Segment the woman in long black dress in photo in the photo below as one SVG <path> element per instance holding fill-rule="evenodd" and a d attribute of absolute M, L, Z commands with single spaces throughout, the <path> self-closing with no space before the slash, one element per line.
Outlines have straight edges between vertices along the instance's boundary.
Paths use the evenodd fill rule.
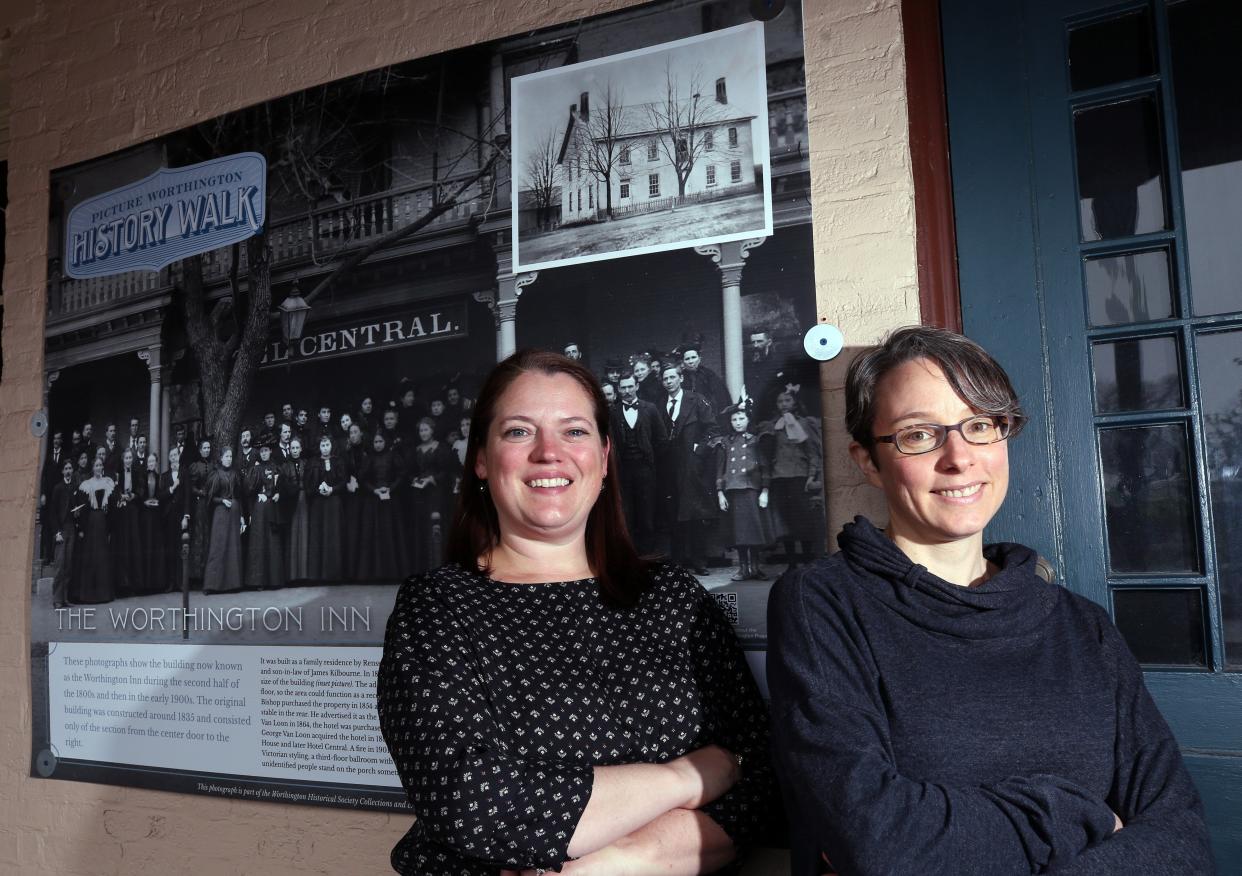
<path fill-rule="evenodd" d="M 373 398 L 365 395 L 360 401 L 358 413 L 354 416 L 354 421 L 360 424 L 366 436 L 373 436 L 380 426 L 379 414 L 374 407 Z"/>
<path fill-rule="evenodd" d="M 451 450 L 435 437 L 435 422 L 428 416 L 418 422 L 418 444 L 411 450 L 407 450 L 408 480 L 410 516 L 408 523 L 413 533 L 413 571 L 424 571 L 440 564 L 443 560 L 443 546 L 447 528 L 450 492 L 454 467 Z"/>
<path fill-rule="evenodd" d="M 344 464 L 339 456 L 334 455 L 332 438 L 326 435 L 319 439 L 319 457 L 310 464 L 307 474 L 307 493 L 309 500 L 308 540 L 309 548 L 308 577 L 313 580 L 336 582 L 342 579 L 342 531 L 342 497 L 347 479 Z"/>
<path fill-rule="evenodd" d="M 410 569 L 406 542 L 407 536 L 400 505 L 396 492 L 402 480 L 401 465 L 393 450 L 389 449 L 383 433 L 376 433 L 372 440 L 372 453 L 367 459 L 361 475 L 361 524 L 356 574 L 357 580 L 400 580 Z"/>
<path fill-rule="evenodd" d="M 118 598 L 138 595 L 145 592 L 143 553 L 140 516 L 141 500 L 141 470 L 135 463 L 135 455 L 133 449 L 127 448 L 121 453 L 121 465 L 116 474 L 116 484 L 110 521 L 111 549 L 114 562 L 114 585 Z"/>
<path fill-rule="evenodd" d="M 92 469 L 94 458 L 90 451 L 83 450 L 77 455 L 76 466 L 74 472 L 75 481 L 79 484 L 92 476 Z"/>
<path fill-rule="evenodd" d="M 360 424 L 350 420 L 346 434 L 343 458 L 347 478 L 342 498 L 342 577 L 348 579 L 353 578 L 358 565 L 358 553 L 360 549 L 360 535 L 364 497 L 361 478 L 368 456 L 365 435 Z M 348 420 L 348 415 L 342 415 L 342 421 Z"/>
<path fill-rule="evenodd" d="M 115 598 L 113 557 L 111 552 L 109 527 L 111 510 L 116 486 L 114 481 L 105 475 L 103 459 L 96 457 L 92 467 L 92 476 L 79 484 L 79 503 L 85 503 L 81 525 L 83 536 L 79 547 L 78 568 L 79 574 L 75 585 L 70 587 L 70 601 L 76 603 L 99 603 L 110 602 Z"/>
<path fill-rule="evenodd" d="M 190 527 L 191 536 L 189 556 L 189 577 L 192 583 L 201 586 L 206 565 L 212 515 L 212 510 L 207 501 L 207 486 L 215 467 L 211 464 L 212 440 L 204 438 L 198 443 L 198 458 L 191 463 L 188 471 Z"/>
<path fill-rule="evenodd" d="M 240 475 L 233 467 L 234 454 L 231 447 L 225 446 L 220 450 L 218 463 L 207 482 L 206 499 L 211 515 L 210 533 L 203 578 L 203 591 L 215 593 L 238 591 L 242 585 L 243 558 L 241 538 L 245 525 L 244 488 Z"/>
<path fill-rule="evenodd" d="M 167 573 L 165 558 L 162 501 L 159 494 L 160 471 L 158 456 L 155 452 L 149 452 L 146 456 L 144 467 L 140 470 L 140 488 L 138 492 L 141 551 L 141 592 L 145 594 L 168 591 L 169 587 L 165 577 Z"/>
<path fill-rule="evenodd" d="M 397 409 L 389 407 L 382 413 L 380 432 L 384 435 L 387 448 L 395 453 L 400 457 L 402 452 L 403 435 L 399 423 L 399 414 Z"/>
<path fill-rule="evenodd" d="M 168 451 L 168 468 L 160 476 L 157 495 L 160 502 L 161 532 L 165 562 L 164 583 L 164 592 L 172 592 L 180 590 L 182 586 L 183 562 L 181 549 L 183 532 L 187 532 L 189 527 L 189 489 L 181 469 L 181 449 L 175 445 Z"/>
<path fill-rule="evenodd" d="M 280 587 L 285 583 L 284 552 L 281 540 L 281 503 L 284 499 L 281 467 L 272 459 L 274 435 L 259 445 L 259 459 L 245 476 L 249 513 L 245 579 L 246 589 L 268 589 Z"/>
<path fill-rule="evenodd" d="M 303 443 L 299 438 L 292 438 L 289 456 L 282 468 L 284 479 L 281 507 L 285 532 L 284 541 L 286 548 L 286 573 L 288 582 L 304 581 L 309 577 L 309 523 L 308 462 L 303 455 Z"/>

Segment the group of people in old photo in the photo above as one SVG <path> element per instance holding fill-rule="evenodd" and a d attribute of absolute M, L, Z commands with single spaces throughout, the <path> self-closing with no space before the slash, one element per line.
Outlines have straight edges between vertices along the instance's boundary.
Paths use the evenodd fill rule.
<path fill-rule="evenodd" d="M 165 455 L 153 449 L 138 417 L 53 432 L 40 481 L 41 559 L 55 568 L 53 600 L 56 607 L 191 589 L 217 593 L 318 583 L 391 582 L 439 565 L 456 503 L 470 428 L 471 402 L 456 381 L 441 388 L 427 401 L 408 377 L 383 396 L 365 396 L 342 412 L 328 405 L 279 404 L 226 440 L 185 424 L 175 425 Z M 766 578 L 764 556 L 792 564 L 823 552 L 822 457 L 818 417 L 805 415 L 800 382 L 786 370 L 793 358 L 776 356 L 770 332 L 752 333 L 746 367 L 747 392 L 733 399 L 723 378 L 703 363 L 701 344 L 694 339 L 665 352 L 650 350 L 604 358 L 601 380 L 611 407 L 611 431 L 625 518 L 640 551 L 669 556 L 699 574 L 729 562 L 724 552 L 736 549 L 735 581 Z M 570 341 L 563 352 L 581 360 L 581 346 Z"/>
<path fill-rule="evenodd" d="M 401 382 L 396 399 L 381 408 L 365 396 L 353 411 L 337 412 L 328 406 L 297 409 L 291 402 L 263 415 L 260 424 L 243 426 L 234 440 L 225 441 L 176 426 L 164 461 L 152 450 L 135 417 L 122 437 L 115 423 L 106 424 L 100 444 L 90 422 L 73 431 L 67 443 L 63 430 L 53 433 L 40 487 L 42 560 L 55 565 L 54 604 L 99 603 L 119 598 L 180 590 L 183 585 L 209 593 L 277 588 L 291 584 L 393 581 L 438 563 L 469 431 L 469 402 L 455 386 L 427 405 L 420 403 L 410 382 Z"/>
<path fill-rule="evenodd" d="M 724 548 L 736 549 L 737 567 L 731 580 L 766 579 L 762 566 L 765 555 L 776 556 L 775 547 L 784 563 L 791 566 L 824 552 L 822 445 L 818 415 L 808 416 L 801 399 L 816 387 L 801 390 L 805 365 L 777 348 L 771 332 L 758 329 L 749 335 L 750 347 L 744 369 L 745 391 L 733 398 L 723 377 L 704 364 L 701 340 L 693 337 L 665 353 L 653 351 L 605 359 L 600 381 L 610 405 L 610 431 L 627 525 L 641 552 L 666 555 L 702 576 Z M 571 359 L 582 358 L 580 345 L 570 341 L 562 350 Z"/>

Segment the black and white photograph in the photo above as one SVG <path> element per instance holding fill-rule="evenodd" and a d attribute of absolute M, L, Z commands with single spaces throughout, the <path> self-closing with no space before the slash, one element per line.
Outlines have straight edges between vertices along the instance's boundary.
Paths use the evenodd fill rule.
<path fill-rule="evenodd" d="M 532 270 L 768 235 L 773 228 L 768 153 L 763 24 L 756 22 L 519 77 L 512 81 L 514 161 L 513 188 L 515 270 Z M 515 218 L 526 204 L 534 208 L 534 222 L 522 223 Z"/>
<path fill-rule="evenodd" d="M 826 552 L 819 368 L 803 351 L 802 333 L 817 322 L 801 10 L 795 2 L 772 22 L 754 22 L 745 0 L 698 6 L 659 3 L 363 73 L 231 113 L 52 173 L 44 372 L 48 428 L 42 449 L 31 614 L 36 756 L 48 749 L 50 702 L 70 703 L 49 668 L 105 645 L 121 659 L 189 646 L 219 655 L 236 648 L 240 667 L 262 660 L 313 661 L 325 649 L 354 650 L 365 666 L 381 643 L 399 583 L 443 563 L 460 492 L 474 402 L 490 369 L 518 349 L 550 350 L 579 361 L 601 381 L 625 522 L 642 554 L 686 567 L 723 608 L 753 666 L 762 666 L 767 598 L 775 578 Z M 264 160 L 266 178 L 244 196 L 262 202 L 263 222 L 249 238 L 182 256 L 161 269 L 71 277 L 65 265 L 75 255 L 66 220 L 74 207 L 165 172 L 253 153 Z M 557 158 L 562 148 L 588 150 L 586 127 L 611 110 L 615 118 L 648 124 L 634 139 L 614 139 L 616 166 L 645 166 L 654 147 L 660 190 L 669 196 L 656 213 L 629 212 L 622 175 L 593 183 L 582 210 L 602 209 L 592 220 L 568 207 L 566 178 L 554 171 L 555 198 L 544 202 L 522 182 L 536 123 L 553 122 L 550 102 L 558 104 Z M 92 221 L 98 234 L 160 228 L 159 219 L 198 189 L 161 187 L 156 226 L 122 215 L 124 204 Z M 594 227 L 668 229 L 590 254 L 577 251 Z M 529 268 L 527 232 L 545 232 L 550 267 Z M 670 146 L 649 125 L 665 92 L 668 130 L 684 131 Z M 138 780 L 81 764 L 75 777 L 124 783 Z M 592 158 L 573 151 L 575 187 L 588 175 Z M 227 225 L 226 197 L 218 195 L 220 225 Z"/>

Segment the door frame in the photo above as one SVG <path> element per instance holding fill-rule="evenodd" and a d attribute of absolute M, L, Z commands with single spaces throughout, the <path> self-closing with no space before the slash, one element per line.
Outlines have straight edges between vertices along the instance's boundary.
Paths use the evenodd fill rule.
<path fill-rule="evenodd" d="M 921 320 L 924 324 L 962 331 L 955 223 L 950 165 L 945 83 L 940 21 L 940 0 L 902 0 L 901 15 L 906 67 L 906 85 L 910 151 L 915 200 L 918 278 Z"/>

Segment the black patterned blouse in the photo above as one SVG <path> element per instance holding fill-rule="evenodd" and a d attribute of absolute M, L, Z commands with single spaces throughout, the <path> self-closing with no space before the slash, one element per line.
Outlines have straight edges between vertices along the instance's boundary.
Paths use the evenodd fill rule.
<path fill-rule="evenodd" d="M 755 839 L 779 808 L 768 757 L 768 719 L 763 703 L 730 626 L 712 597 L 683 569 L 667 566 L 656 569 L 653 585 L 632 609 L 604 607 L 594 579 L 551 584 L 506 584 L 451 564 L 404 582 L 388 624 L 377 688 L 380 727 L 418 820 L 392 852 L 392 864 L 399 874 L 494 876 L 501 867 L 559 867 L 592 790 L 593 766 L 666 761 L 713 742 L 743 756 L 743 778 L 724 796 L 703 809 L 740 845 Z"/>

